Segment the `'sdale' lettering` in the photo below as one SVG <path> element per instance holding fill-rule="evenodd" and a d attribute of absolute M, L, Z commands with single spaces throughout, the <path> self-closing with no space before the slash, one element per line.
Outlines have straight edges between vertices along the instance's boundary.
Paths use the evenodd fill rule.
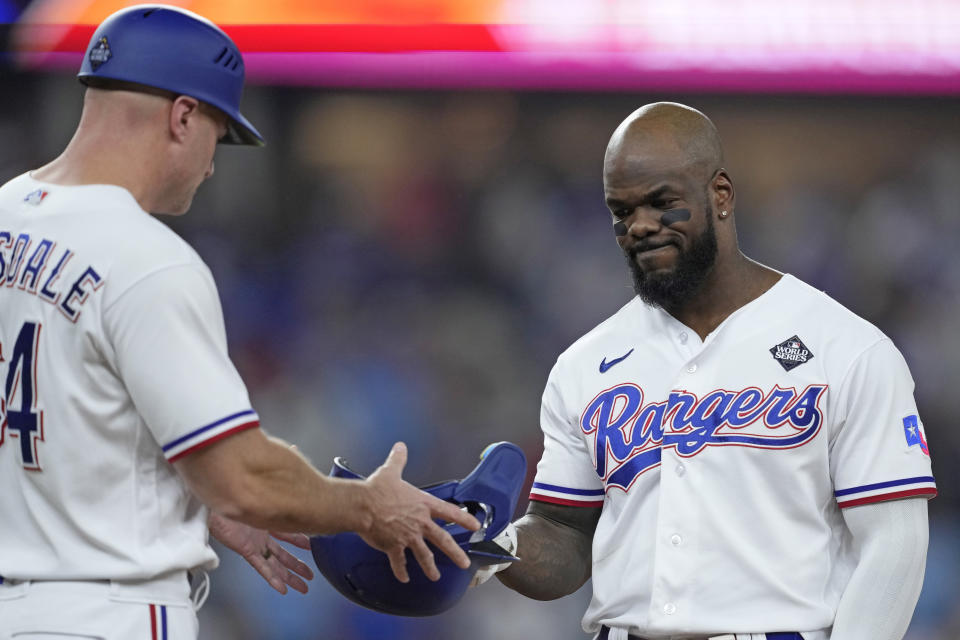
<path fill-rule="evenodd" d="M 823 420 L 819 402 L 828 385 L 811 385 L 799 393 L 793 388 L 786 389 L 776 386 L 765 394 L 755 387 L 737 391 L 714 390 L 701 398 L 687 391 L 672 391 L 665 402 L 643 404 L 644 394 L 641 388 L 633 384 L 622 384 L 602 392 L 591 401 L 581 416 L 580 426 L 583 433 L 595 437 L 595 470 L 607 485 L 627 490 L 639 475 L 659 464 L 663 447 L 673 447 L 682 457 L 694 456 L 708 446 L 727 445 L 775 449 L 793 448 L 809 441 L 817 434 Z M 748 426 L 761 422 L 772 435 L 759 435 L 743 432 Z"/>
<path fill-rule="evenodd" d="M 57 250 L 57 242 L 43 238 L 37 242 L 27 233 L 16 234 L 6 230 L 0 230 L 0 286 L 32 294 L 53 305 L 72 322 L 76 322 L 82 311 L 82 307 L 91 293 L 99 290 L 105 281 L 91 265 L 83 269 L 69 287 L 60 290 L 58 282 L 71 258 L 76 254 L 69 249 Z M 47 274 L 47 268 L 51 264 L 52 268 Z"/>

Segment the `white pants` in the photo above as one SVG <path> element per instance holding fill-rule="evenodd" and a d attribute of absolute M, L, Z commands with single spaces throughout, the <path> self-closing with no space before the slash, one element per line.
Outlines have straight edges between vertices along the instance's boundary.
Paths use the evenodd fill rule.
<path fill-rule="evenodd" d="M 148 590 L 118 589 L 114 582 L 54 581 L 12 583 L 8 582 L 0 586 L 0 640 L 196 640 L 198 636 L 198 621 L 188 594 L 186 598 L 151 597 Z"/>

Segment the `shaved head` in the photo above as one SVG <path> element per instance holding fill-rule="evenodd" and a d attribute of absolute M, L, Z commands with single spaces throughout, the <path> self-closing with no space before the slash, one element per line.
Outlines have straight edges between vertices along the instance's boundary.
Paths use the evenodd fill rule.
<path fill-rule="evenodd" d="M 228 118 L 223 112 L 192 97 L 136 84 L 112 81 L 87 83 L 80 122 L 70 143 L 58 158 L 33 174 L 40 179 L 59 184 L 114 184 L 128 190 L 144 210 L 154 213 L 181 214 L 187 211 L 200 184 L 214 173 L 213 158 L 217 143 L 228 131 Z"/>
<path fill-rule="evenodd" d="M 780 274 L 748 259 L 738 248 L 735 219 L 736 197 L 733 181 L 725 168 L 721 140 L 715 125 L 700 111 L 679 103 L 661 102 L 644 105 L 629 115 L 614 131 L 607 146 L 603 168 L 604 201 L 610 213 L 616 242 L 627 260 L 637 295 L 647 304 L 660 307 L 689 326 L 701 325 L 698 334 L 703 338 L 732 311 L 761 294 L 780 278 Z"/>
<path fill-rule="evenodd" d="M 642 106 L 627 117 L 615 130 L 608 144 L 605 156 L 604 167 L 605 179 L 607 173 L 615 170 L 614 164 L 620 164 L 619 169 L 628 169 L 636 162 L 648 163 L 652 160 L 664 168 L 672 168 L 685 171 L 695 170 L 702 174 L 703 180 L 708 180 L 723 165 L 723 152 L 720 138 L 716 127 L 702 112 L 682 104 L 669 102 L 659 102 Z"/>
<path fill-rule="evenodd" d="M 121 90 L 111 90 L 93 87 L 87 87 L 85 91 L 80 127 L 96 130 L 99 135 L 118 137 L 129 136 L 133 133 L 142 131 L 146 128 L 150 130 L 162 129 L 166 121 L 169 107 L 169 100 L 158 93 L 152 93 Z M 155 137 L 161 137 L 159 131 Z"/>
<path fill-rule="evenodd" d="M 734 227 L 729 217 L 733 209 L 733 187 L 724 168 L 721 142 L 716 127 L 703 113 L 685 105 L 667 102 L 644 105 L 632 113 L 616 128 L 607 146 L 603 170 L 605 200 L 613 216 L 614 232 L 632 273 L 636 292 L 646 303 L 676 309 L 688 304 L 700 294 L 714 270 L 717 260 L 730 260 L 738 252 Z M 726 224 L 716 225 L 715 216 L 722 218 Z"/>

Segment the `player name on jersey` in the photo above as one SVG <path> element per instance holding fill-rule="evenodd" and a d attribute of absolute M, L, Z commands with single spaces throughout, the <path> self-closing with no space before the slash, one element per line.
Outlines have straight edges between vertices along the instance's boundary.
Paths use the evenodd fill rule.
<path fill-rule="evenodd" d="M 607 487 L 618 487 L 627 491 L 638 476 L 661 463 L 662 447 L 673 447 L 682 457 L 694 456 L 709 446 L 738 446 L 771 449 L 793 448 L 809 442 L 819 431 L 823 418 L 819 403 L 827 388 L 826 384 L 811 384 L 802 391 L 777 386 L 765 393 L 753 387 L 738 391 L 715 390 L 701 397 L 686 391 L 672 391 L 666 401 L 644 404 L 644 392 L 637 384 L 625 383 L 603 391 L 590 402 L 581 416 L 580 426 L 583 433 L 594 438 L 595 469 Z"/>
<path fill-rule="evenodd" d="M 75 253 L 69 249 L 58 250 L 56 241 L 45 238 L 32 238 L 28 233 L 18 233 L 7 230 L 0 230 L 0 285 L 29 293 L 55 306 L 66 317 L 75 323 L 81 314 L 81 308 L 91 293 L 99 290 L 105 281 L 91 265 L 84 268 L 68 288 L 62 289 L 58 281 Z M 52 267 L 48 274 L 47 267 Z"/>

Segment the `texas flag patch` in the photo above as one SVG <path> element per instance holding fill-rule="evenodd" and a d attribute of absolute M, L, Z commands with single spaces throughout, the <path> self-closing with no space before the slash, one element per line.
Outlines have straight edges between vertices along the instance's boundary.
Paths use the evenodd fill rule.
<path fill-rule="evenodd" d="M 922 425 L 919 420 L 917 415 L 911 415 L 903 418 L 903 423 L 906 440 L 908 447 L 919 445 L 923 453 L 929 456 L 929 451 Z"/>

